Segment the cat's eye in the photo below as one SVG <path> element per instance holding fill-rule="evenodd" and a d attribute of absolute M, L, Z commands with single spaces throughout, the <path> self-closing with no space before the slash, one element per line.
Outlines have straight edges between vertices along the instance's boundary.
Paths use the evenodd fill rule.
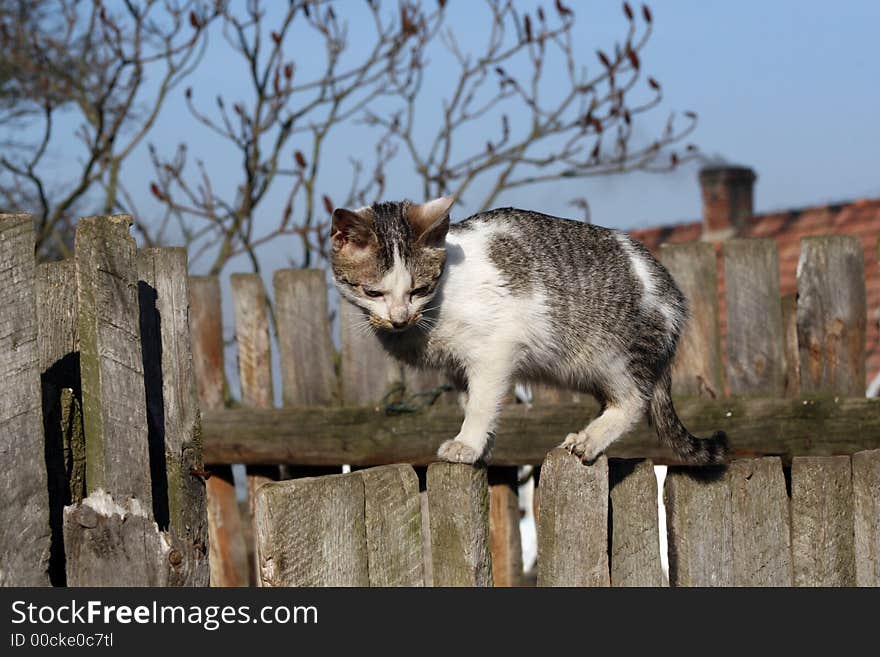
<path fill-rule="evenodd" d="M 425 296 L 429 291 L 429 286 L 422 286 L 411 291 L 411 296 Z"/>
<path fill-rule="evenodd" d="M 367 297 L 376 298 L 384 296 L 384 294 L 382 291 L 363 288 L 363 292 Z"/>

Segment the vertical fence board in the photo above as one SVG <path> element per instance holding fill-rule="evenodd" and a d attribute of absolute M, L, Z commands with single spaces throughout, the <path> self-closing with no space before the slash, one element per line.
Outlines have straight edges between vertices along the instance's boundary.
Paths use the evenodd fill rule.
<path fill-rule="evenodd" d="M 777 395 L 785 388 L 785 358 L 782 313 L 780 298 L 777 249 L 774 241 L 761 239 L 735 239 L 723 243 L 724 272 L 726 303 L 726 368 L 728 389 L 731 395 Z"/>
<path fill-rule="evenodd" d="M 49 584 L 48 570 L 51 539 L 46 466 L 43 453 L 43 429 L 36 313 L 34 237 L 33 218 L 28 215 L 0 215 L 0 379 L 4 383 L 0 395 L 0 451 L 3 455 L 3 464 L 0 470 L 0 562 L 0 586 L 41 586 Z"/>
<path fill-rule="evenodd" d="M 538 570 L 538 586 L 610 586 L 610 579 L 607 547 L 608 491 L 608 463 L 604 455 L 591 466 L 584 466 L 579 459 L 562 449 L 555 449 L 548 454 L 541 468 L 539 509 L 537 514 Z"/>
<path fill-rule="evenodd" d="M 189 586 L 208 586 L 209 578 L 206 496 L 204 480 L 197 474 L 204 470 L 198 400 L 189 323 L 189 299 L 186 251 L 181 248 L 155 248 L 138 251 L 139 286 L 141 305 L 142 328 L 155 324 L 158 329 L 159 342 L 151 347 L 147 342 L 147 334 L 142 329 L 145 377 L 149 371 L 159 378 L 147 377 L 147 408 L 152 447 L 155 443 L 156 458 L 164 461 L 165 478 L 157 477 L 158 468 L 153 469 L 154 509 L 157 486 L 166 486 L 167 521 L 174 547 L 183 559 L 174 558 L 171 583 Z"/>
<path fill-rule="evenodd" d="M 67 505 L 80 503 L 85 496 L 85 444 L 82 430 L 75 264 L 73 260 L 40 264 L 37 269 L 36 286 L 38 341 L 41 377 L 43 422 L 45 438 L 45 457 L 48 484 L 50 523 L 52 540 L 49 574 L 52 585 L 65 586 L 63 542 L 63 509 Z"/>
<path fill-rule="evenodd" d="M 360 309 L 341 297 L 339 304 L 339 326 L 341 341 L 341 385 L 344 402 L 351 405 L 370 404 L 379 402 L 392 386 L 402 381 L 401 365 L 383 350 L 372 330 L 364 327 L 365 319 Z"/>
<path fill-rule="evenodd" d="M 145 508 L 151 508 L 151 483 L 149 463 L 147 419 L 144 404 L 145 396 L 139 322 L 136 253 L 135 240 L 129 234 L 131 218 L 125 215 L 92 217 L 78 221 L 75 240 L 83 414 L 86 442 L 86 483 L 89 494 L 100 489 L 108 491 L 118 502 L 130 497 L 138 499 Z"/>
<path fill-rule="evenodd" d="M 391 465 L 357 471 L 357 475 L 363 480 L 365 505 L 365 528 L 369 567 L 370 586 L 424 586 L 420 501 L 418 479 L 412 467 L 408 465 Z"/>
<path fill-rule="evenodd" d="M 853 486 L 854 492 L 854 527 L 856 574 L 855 585 L 866 587 L 880 587 L 880 450 L 871 450 L 857 453 L 852 456 Z"/>
<path fill-rule="evenodd" d="M 433 580 L 435 586 L 492 586 L 492 569 L 489 536 L 488 516 L 489 510 L 487 469 L 464 464 L 436 463 L 429 466 L 427 474 L 427 487 L 429 507 Z"/>
<path fill-rule="evenodd" d="M 225 407 L 226 384 L 225 380 L 220 283 L 216 277 L 189 277 L 190 326 L 194 367 L 198 390 L 200 408 L 215 410 Z M 209 542 L 210 581 L 212 586 L 242 586 L 248 583 L 247 557 L 231 467 L 227 465 L 215 465 L 210 468 L 211 476 L 206 482 Z"/>
<path fill-rule="evenodd" d="M 791 397 L 800 396 L 800 362 L 797 327 L 797 294 L 790 294 L 782 297 L 782 315 L 784 342 L 784 348 L 786 368 L 785 387 L 785 395 Z"/>
<path fill-rule="evenodd" d="M 853 586 L 855 582 L 855 555 L 853 525 L 853 494 L 851 461 L 849 456 L 831 457 L 795 457 L 792 462 L 791 479 L 792 565 L 795 586 Z"/>
<path fill-rule="evenodd" d="M 610 462 L 611 545 L 610 566 L 610 585 L 617 587 L 664 586 L 664 581 L 660 557 L 657 499 L 657 481 L 651 461 L 615 461 Z"/>
<path fill-rule="evenodd" d="M 681 338 L 673 365 L 673 393 L 679 395 L 700 395 L 719 396 L 723 395 L 718 318 L 718 278 L 716 253 L 711 243 L 695 243 L 662 245 L 660 259 L 673 276 L 689 303 L 690 317 Z"/>
<path fill-rule="evenodd" d="M 733 585 L 738 586 L 792 586 L 789 516 L 789 503 L 780 459 L 776 457 L 736 460 L 730 466 L 729 479 L 730 483 L 733 519 Z"/>
<path fill-rule="evenodd" d="M 283 388 L 282 397 L 284 406 L 330 405 L 338 401 L 339 395 L 334 365 L 334 354 L 328 310 L 327 289 L 323 271 L 286 269 L 275 272 L 273 279 L 275 294 L 275 315 L 280 357 L 280 365 Z M 316 467 L 289 465 L 289 477 L 340 473 L 340 467 Z"/>
<path fill-rule="evenodd" d="M 370 580 L 364 510 L 365 504 L 363 479 L 357 473 L 288 480 L 266 484 L 256 492 L 255 521 L 259 583 L 263 586 L 369 586 Z"/>
<path fill-rule="evenodd" d="M 493 584 L 498 587 L 515 587 L 521 585 L 523 571 L 522 548 L 519 524 L 520 518 L 517 488 L 518 474 L 516 467 L 488 468 L 489 498 L 490 547 L 492 561 Z"/>
<path fill-rule="evenodd" d="M 262 280 L 258 274 L 233 274 L 230 278 L 235 320 L 235 333 L 238 350 L 238 366 L 242 406 L 267 409 L 274 407 L 274 395 L 271 362 L 271 342 L 269 325 L 268 302 Z M 254 508 L 257 490 L 265 484 L 280 479 L 280 468 L 276 465 L 248 465 L 247 470 L 247 494 L 251 528 L 254 528 Z M 247 547 L 253 549 L 253 543 L 247 540 Z"/>
<path fill-rule="evenodd" d="M 262 281 L 258 274 L 232 274 L 231 285 L 234 309 L 236 342 L 238 347 L 238 365 L 241 388 L 241 402 L 243 406 L 254 408 L 273 408 L 274 402 L 271 363 L 271 346 L 266 296 Z"/>
<path fill-rule="evenodd" d="M 83 418 L 86 446 L 86 483 L 88 495 L 80 504 L 64 508 L 63 527 L 67 584 L 71 586 L 159 586 L 179 583 L 177 569 L 183 558 L 157 527 L 156 510 L 162 507 L 158 496 L 165 495 L 164 465 L 149 448 L 149 434 L 145 402 L 144 364 L 139 305 L 137 253 L 133 239 L 129 236 L 130 217 L 121 215 L 81 219 L 76 228 L 76 270 Z"/>
<path fill-rule="evenodd" d="M 276 305 L 276 318 L 283 387 L 283 405 L 301 406 L 306 405 L 330 405 L 337 399 L 336 379 L 333 366 L 334 352 L 331 340 L 326 285 L 323 270 L 298 270 L 286 269 L 275 272 L 273 279 Z"/>
<path fill-rule="evenodd" d="M 727 473 L 721 468 L 706 468 L 668 467 L 664 495 L 667 517 L 670 585 L 678 587 L 731 586 L 734 580 L 732 571 L 733 553 L 732 505 Z"/>
<path fill-rule="evenodd" d="M 863 251 L 858 238 L 842 235 L 803 238 L 798 266 L 798 292 L 797 317 L 800 358 L 800 388 L 802 393 L 827 392 L 852 396 L 865 396 L 865 359 L 866 301 Z"/>

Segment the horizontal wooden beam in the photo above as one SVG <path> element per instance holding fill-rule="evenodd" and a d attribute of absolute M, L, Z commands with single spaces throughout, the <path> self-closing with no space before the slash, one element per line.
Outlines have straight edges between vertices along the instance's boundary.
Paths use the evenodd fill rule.
<path fill-rule="evenodd" d="M 202 424 L 205 463 L 283 464 L 320 465 L 348 464 L 366 466 L 400 462 L 422 465 L 432 462 L 439 444 L 458 433 L 462 415 L 457 408 L 437 407 L 416 413 L 388 416 L 372 407 L 283 408 L 278 410 L 236 409 L 203 412 Z M 726 431 L 731 442 L 731 459 L 771 455 L 789 462 L 793 456 L 823 456 L 852 454 L 858 451 L 880 448 L 880 400 L 859 398 L 814 397 L 801 399 L 773 398 L 711 400 L 683 399 L 676 401 L 679 415 L 692 432 L 703 437 L 718 429 Z M 598 412 L 595 403 L 537 406 L 513 405 L 504 409 L 490 465 L 540 465 L 549 450 L 558 445 L 568 433 L 583 427 Z M 645 421 L 609 449 L 609 458 L 650 458 L 657 464 L 682 464 L 666 446 L 662 445 Z"/>

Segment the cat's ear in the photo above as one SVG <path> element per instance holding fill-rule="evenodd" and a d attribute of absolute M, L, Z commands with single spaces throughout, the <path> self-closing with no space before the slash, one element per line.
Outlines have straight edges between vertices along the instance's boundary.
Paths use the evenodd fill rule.
<path fill-rule="evenodd" d="M 362 211 L 354 211 L 343 208 L 338 208 L 333 211 L 330 235 L 334 253 L 348 245 L 356 249 L 364 249 L 371 245 L 375 238 L 373 230 L 373 223 L 372 218 Z"/>
<path fill-rule="evenodd" d="M 455 200 L 455 196 L 444 196 L 422 204 L 410 206 L 407 216 L 418 243 L 427 246 L 437 247 L 442 246 L 449 228 L 449 210 Z"/>

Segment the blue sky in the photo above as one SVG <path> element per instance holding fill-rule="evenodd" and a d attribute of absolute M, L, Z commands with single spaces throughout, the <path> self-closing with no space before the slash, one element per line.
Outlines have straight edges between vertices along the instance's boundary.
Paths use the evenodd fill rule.
<path fill-rule="evenodd" d="M 736 2 L 713 0 L 659 0 L 651 3 L 656 31 L 642 57 L 645 71 L 662 81 L 665 97 L 663 106 L 639 125 L 645 136 L 657 130 L 671 110 L 695 110 L 701 119 L 693 140 L 707 156 L 751 166 L 757 170 L 756 207 L 760 211 L 880 195 L 880 41 L 875 37 L 880 20 L 880 2 L 857 0 L 836 3 L 787 0 Z M 699 218 L 700 206 L 695 164 L 671 174 L 636 174 L 552 184 L 508 193 L 497 202 L 563 215 L 577 215 L 567 202 L 575 196 L 585 196 L 590 203 L 594 222 L 626 229 Z M 191 142 L 191 150 L 209 159 L 219 184 L 236 171 L 237 161 L 227 160 L 208 134 L 188 127 L 184 136 L 180 127 L 189 124 L 180 89 L 167 107 L 150 139 L 168 154 L 183 136 Z M 570 0 L 578 12 L 578 51 L 586 66 L 595 66 L 595 47 L 605 47 L 625 29 L 620 1 L 585 2 Z M 218 46 L 217 38 L 191 84 L 206 101 L 221 89 L 230 102 L 245 91 L 237 86 L 239 62 Z M 460 43 L 477 48 L 485 38 L 485 24 L 473 10 L 476 3 L 451 0 L 449 24 L 455 25 Z M 333 167 L 344 164 L 364 129 L 349 125 L 328 142 L 326 158 L 331 170 L 322 180 L 328 191 L 333 188 Z M 419 193 L 403 162 L 393 168 L 388 195 L 403 197 Z M 431 69 L 439 89 L 448 88 L 456 72 L 448 57 L 433 56 Z M 264 251 L 270 269 L 285 265 L 285 244 Z M 147 181 L 152 175 L 144 153 L 132 161 L 133 170 Z M 426 118 L 439 101 L 430 84 L 424 97 Z M 356 28 L 359 3 L 340 2 L 341 14 L 351 11 Z M 309 49 L 306 40 L 290 51 L 297 55 Z M 266 206 L 267 215 L 277 213 L 278 200 Z M 523 10 L 533 11 L 537 2 L 519 2 Z M 307 55 L 296 62 L 305 71 L 310 64 Z M 148 208 L 146 185 L 138 193 Z"/>
<path fill-rule="evenodd" d="M 656 30 L 642 57 L 644 71 L 662 81 L 665 97 L 662 107 L 639 120 L 639 135 L 655 135 L 670 111 L 695 110 L 701 121 L 691 140 L 708 156 L 751 166 L 757 171 L 756 206 L 759 211 L 787 208 L 880 195 L 880 40 L 875 37 L 880 20 L 880 1 L 852 0 L 834 3 L 803 0 L 742 1 L 702 0 L 657 0 L 651 3 Z M 499 199 L 497 205 L 514 205 L 560 215 L 578 216 L 568 201 L 577 195 L 588 198 L 595 223 L 623 228 L 641 227 L 697 219 L 701 211 L 695 164 L 668 175 L 634 174 L 552 184 L 509 192 Z M 207 159 L 215 187 L 235 185 L 239 171 L 238 156 L 189 119 L 181 87 L 174 92 L 149 139 L 169 157 L 180 140 L 189 141 L 191 153 Z M 215 32 L 207 56 L 190 82 L 202 107 L 213 109 L 213 96 L 222 92 L 229 103 L 247 97 L 242 64 Z M 618 0 L 568 0 L 578 13 L 576 49 L 584 65 L 596 67 L 595 48 L 606 48 L 624 32 L 626 24 Z M 348 125 L 328 140 L 321 188 L 333 197 L 335 188 L 348 184 L 348 157 L 370 142 L 361 126 Z M 479 48 L 486 39 L 486 15 L 473 0 L 449 0 L 449 21 L 464 48 Z M 432 52 L 431 79 L 422 97 L 421 124 L 426 139 L 432 114 L 438 111 L 442 91 L 450 88 L 457 76 L 451 57 Z M 158 212 L 147 190 L 153 173 L 144 147 L 129 162 L 126 177 L 143 213 Z M 420 187 L 402 159 L 390 169 L 388 197 L 418 197 Z M 314 40 L 295 28 L 288 48 L 303 76 L 314 66 Z M 366 46 L 357 39 L 364 3 L 347 0 L 336 3 L 340 14 L 349 20 L 354 54 Z M 58 131 L 51 168 L 64 169 L 66 153 L 75 152 L 72 120 Z M 295 242 L 291 237 L 263 249 L 261 256 L 268 271 L 285 265 Z M 262 207 L 269 225 L 282 206 L 280 191 Z M 529 0 L 517 2 L 520 10 L 533 13 L 539 3 Z M 466 202 L 453 217 L 468 214 Z M 513 112 L 512 123 L 526 118 Z M 229 270 L 247 269 L 234 263 Z M 482 140 L 481 125 L 474 132 Z M 547 92 L 553 94 L 552 77 Z"/>

